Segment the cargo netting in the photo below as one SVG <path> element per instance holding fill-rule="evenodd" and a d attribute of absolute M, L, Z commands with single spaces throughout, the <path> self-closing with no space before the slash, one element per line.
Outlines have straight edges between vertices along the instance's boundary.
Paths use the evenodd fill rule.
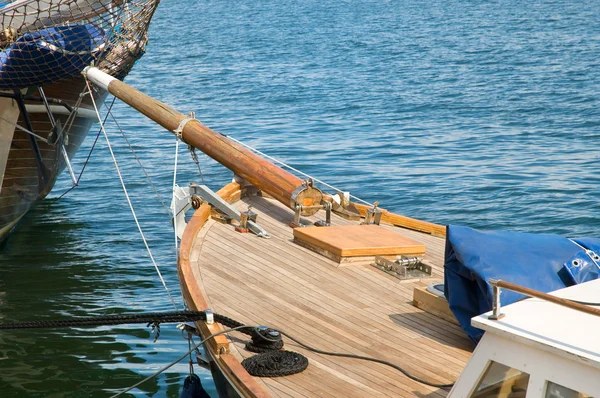
<path fill-rule="evenodd" d="M 0 89 L 18 89 L 51 83 L 77 76 L 86 66 L 93 65 L 116 78 L 122 78 L 129 72 L 136 60 L 142 56 L 147 42 L 147 33 L 150 21 L 160 0 L 129 1 L 125 0 L 19 0 L 11 2 L 0 1 L 1 30 L 0 35 Z"/>

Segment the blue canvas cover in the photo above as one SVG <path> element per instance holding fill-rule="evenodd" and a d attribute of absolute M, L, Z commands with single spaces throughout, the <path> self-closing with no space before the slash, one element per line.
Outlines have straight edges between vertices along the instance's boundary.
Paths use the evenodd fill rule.
<path fill-rule="evenodd" d="M 11 46 L 0 53 L 0 89 L 19 89 L 31 86 L 39 86 L 75 76 L 105 51 L 106 43 L 106 38 L 103 31 L 90 24 L 47 28 L 36 32 L 27 33 L 18 38 Z"/>
<path fill-rule="evenodd" d="M 561 236 L 549 234 L 535 234 L 505 231 L 481 231 L 461 226 L 448 226 L 447 231 L 445 258 L 445 294 L 451 309 L 461 326 L 476 344 L 483 334 L 482 330 L 472 327 L 470 323 L 471 318 L 491 310 L 493 301 L 492 288 L 487 281 L 491 278 L 504 280 L 544 292 L 549 292 L 575 284 L 598 278 L 600 269 L 594 260 L 595 253 L 600 253 L 600 239 L 579 239 L 571 240 Z M 506 305 L 522 299 L 523 295 L 504 289 L 501 295 L 501 304 Z"/>

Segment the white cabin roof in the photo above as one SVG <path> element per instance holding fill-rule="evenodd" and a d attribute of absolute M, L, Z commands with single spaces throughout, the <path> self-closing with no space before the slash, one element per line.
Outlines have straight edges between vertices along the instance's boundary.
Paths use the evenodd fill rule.
<path fill-rule="evenodd" d="M 488 333 L 493 333 L 547 351 L 600 368 L 600 317 L 588 314 L 535 298 L 530 298 L 513 304 L 502 307 L 501 311 L 505 316 L 499 320 L 492 320 L 488 319 L 489 312 L 472 319 L 472 325 L 484 330 Z M 561 297 L 580 301 L 593 302 L 600 302 L 600 279 L 558 290 L 549 294 Z"/>

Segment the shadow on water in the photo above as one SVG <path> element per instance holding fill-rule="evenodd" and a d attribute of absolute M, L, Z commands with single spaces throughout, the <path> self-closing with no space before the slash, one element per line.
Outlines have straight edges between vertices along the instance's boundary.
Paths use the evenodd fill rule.
<path fill-rule="evenodd" d="M 87 223 L 69 218 L 70 210 L 66 205 L 47 200 L 36 206 L 23 221 L 17 234 L 11 235 L 0 249 L 0 316 L 2 322 L 56 319 L 72 316 L 88 316 L 132 312 L 140 309 L 131 304 L 139 301 L 140 290 L 151 288 L 153 284 L 144 280 L 142 271 L 139 283 L 128 276 L 127 264 L 115 264 L 109 253 L 100 251 L 88 242 L 91 227 Z M 155 344 L 146 325 L 125 325 L 116 327 L 81 328 L 4 331 L 0 334 L 0 389 L 3 397 L 19 396 L 38 397 L 93 396 L 105 397 L 142 379 L 139 373 L 148 374 L 169 363 L 187 349 L 187 344 L 173 326 L 164 324 L 160 339 Z M 158 378 L 145 383 L 136 394 L 178 396 L 184 363 Z"/>

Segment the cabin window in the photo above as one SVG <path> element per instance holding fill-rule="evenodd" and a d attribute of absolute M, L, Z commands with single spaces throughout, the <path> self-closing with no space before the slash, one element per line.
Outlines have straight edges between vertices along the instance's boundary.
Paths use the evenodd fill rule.
<path fill-rule="evenodd" d="M 472 394 L 470 398 L 525 398 L 529 381 L 529 374 L 493 361 L 489 365 Z"/>
<path fill-rule="evenodd" d="M 552 382 L 548 382 L 546 390 L 545 398 L 593 398 L 592 396 L 576 391 L 560 385 Z"/>

